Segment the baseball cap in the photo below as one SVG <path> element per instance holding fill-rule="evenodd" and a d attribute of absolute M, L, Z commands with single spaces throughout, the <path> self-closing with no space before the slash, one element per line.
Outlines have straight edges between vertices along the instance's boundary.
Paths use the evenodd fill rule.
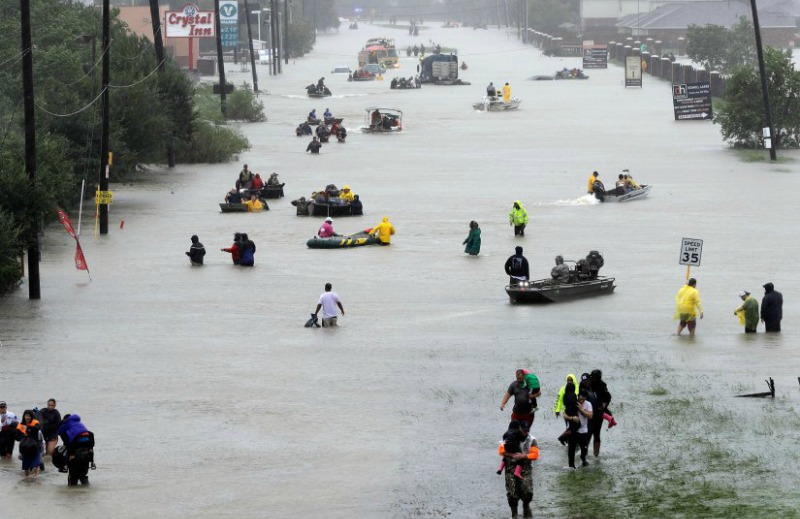
<path fill-rule="evenodd" d="M 743 290 L 739 295 L 739 297 L 744 297 L 750 294 L 751 293 L 746 290 Z"/>
<path fill-rule="evenodd" d="M 331 217 L 328 217 L 324 220 L 327 222 L 331 222 L 333 221 Z"/>
<path fill-rule="evenodd" d="M 5 401 L 0 401 L 0 407 L 7 407 L 7 405 Z"/>

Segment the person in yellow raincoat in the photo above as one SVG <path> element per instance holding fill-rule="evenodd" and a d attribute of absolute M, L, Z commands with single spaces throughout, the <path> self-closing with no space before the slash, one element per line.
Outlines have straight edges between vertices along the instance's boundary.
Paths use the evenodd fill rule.
<path fill-rule="evenodd" d="M 345 185 L 339 195 L 340 199 L 344 201 L 351 202 L 354 200 L 354 194 L 351 190 L 349 186 L 350 185 Z"/>
<path fill-rule="evenodd" d="M 697 317 L 703 319 L 703 310 L 700 299 L 699 293 L 696 288 L 696 278 L 690 278 L 685 286 L 680 289 L 676 295 L 675 319 L 679 320 L 679 324 L 677 330 L 679 336 L 684 328 L 688 327 L 690 336 L 694 335 Z"/>
<path fill-rule="evenodd" d="M 509 221 L 514 227 L 515 236 L 524 236 L 524 231 L 528 221 L 528 214 L 519 200 L 515 201 L 509 214 Z"/>
<path fill-rule="evenodd" d="M 588 180 L 587 187 L 587 193 L 592 194 L 594 193 L 594 182 L 598 180 L 599 173 L 595 170 L 590 176 Z"/>
<path fill-rule="evenodd" d="M 511 88 L 508 82 L 506 82 L 503 88 L 503 100 L 505 103 L 509 103 L 511 99 Z"/>
<path fill-rule="evenodd" d="M 252 194 L 250 200 L 243 202 L 247 207 L 248 212 L 256 212 L 264 210 L 264 206 L 262 202 L 258 198 L 256 194 Z"/>
<path fill-rule="evenodd" d="M 390 223 L 387 216 L 384 216 L 382 222 L 373 228 L 372 227 L 371 235 L 377 235 L 381 245 L 390 245 L 391 235 L 395 235 L 395 230 L 394 226 Z"/>

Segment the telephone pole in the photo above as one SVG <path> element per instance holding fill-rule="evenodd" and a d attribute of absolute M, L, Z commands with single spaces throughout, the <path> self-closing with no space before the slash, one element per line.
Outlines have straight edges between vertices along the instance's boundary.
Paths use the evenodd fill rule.
<path fill-rule="evenodd" d="M 29 181 L 30 194 L 28 198 L 31 204 L 36 204 L 33 196 L 36 180 L 36 160 L 34 95 L 31 30 L 30 7 L 30 0 L 20 0 L 21 16 L 21 38 L 25 132 L 25 167 Z M 39 268 L 39 227 L 37 211 L 34 205 L 27 215 L 30 219 L 26 237 L 28 245 L 27 250 L 29 293 L 29 299 L 36 300 L 41 299 Z"/>
<path fill-rule="evenodd" d="M 107 193 L 109 186 L 109 122 L 110 118 L 109 95 L 109 79 L 110 59 L 109 55 L 110 45 L 110 0 L 103 0 L 103 10 L 102 49 L 103 53 L 102 64 L 102 121 L 100 161 L 99 191 Z M 99 222 L 99 234 L 104 235 L 108 234 L 108 204 L 99 204 L 98 214 Z"/>

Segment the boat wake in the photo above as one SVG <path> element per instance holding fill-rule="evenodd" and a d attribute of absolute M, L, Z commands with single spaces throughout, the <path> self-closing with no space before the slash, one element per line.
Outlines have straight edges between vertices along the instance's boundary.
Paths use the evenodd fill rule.
<path fill-rule="evenodd" d="M 563 206 L 574 206 L 595 205 L 601 203 L 593 194 L 588 194 L 588 193 L 584 195 L 575 199 L 558 200 L 550 205 Z"/>

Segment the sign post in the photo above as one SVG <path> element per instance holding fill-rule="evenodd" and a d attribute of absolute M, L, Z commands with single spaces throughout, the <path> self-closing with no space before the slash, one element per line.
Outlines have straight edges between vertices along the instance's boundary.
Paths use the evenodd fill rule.
<path fill-rule="evenodd" d="M 637 55 L 626 56 L 625 67 L 625 87 L 642 87 L 642 73 L 641 58 Z"/>
<path fill-rule="evenodd" d="M 682 238 L 682 242 L 679 260 L 679 264 L 687 266 L 686 276 L 687 282 L 690 276 L 690 270 L 692 266 L 700 267 L 702 251 L 703 241 L 704 240 L 692 238 Z"/>
<path fill-rule="evenodd" d="M 674 115 L 676 121 L 685 120 L 710 120 L 713 118 L 711 89 L 710 82 L 694 82 L 696 83 L 672 84 Z"/>

